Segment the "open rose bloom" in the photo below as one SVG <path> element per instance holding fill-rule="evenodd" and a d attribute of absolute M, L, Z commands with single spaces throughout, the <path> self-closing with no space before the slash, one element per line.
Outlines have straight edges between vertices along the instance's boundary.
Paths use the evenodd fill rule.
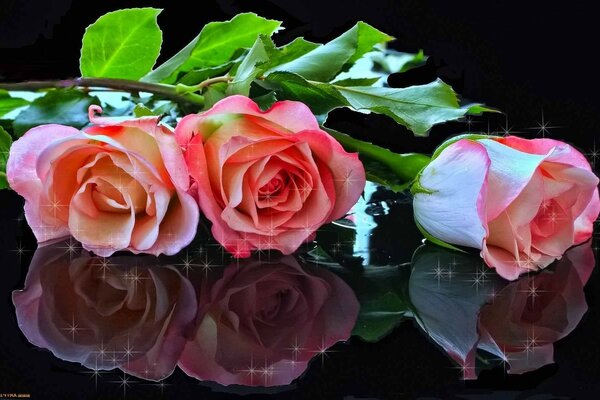
<path fill-rule="evenodd" d="M 156 116 L 127 120 L 96 117 L 94 113 L 102 111 L 98 106 L 90 106 L 90 119 L 93 125 L 83 131 L 60 125 L 44 125 L 31 129 L 12 145 L 7 165 L 7 176 L 11 187 L 25 198 L 25 216 L 38 241 L 42 243 L 71 235 L 87 249 L 101 256 L 108 256 L 116 251 L 126 249 L 135 253 L 174 254 L 190 243 L 196 233 L 199 211 L 195 201 L 187 192 L 189 188 L 189 176 L 182 152 L 171 130 L 160 124 Z"/>
<path fill-rule="evenodd" d="M 292 253 L 304 242 L 310 239 L 321 225 L 343 217 L 356 202 L 365 185 L 365 171 L 357 155 L 347 153 L 338 142 L 320 128 L 315 117 L 306 105 L 291 101 L 279 101 L 264 113 L 249 97 L 232 96 L 224 99 L 205 112 L 183 118 L 176 128 L 176 138 L 185 151 L 185 157 L 197 191 L 198 201 L 203 213 L 212 221 L 212 234 L 226 249 L 237 257 L 248 257 L 253 249 L 276 249 L 286 254 Z"/>
<path fill-rule="evenodd" d="M 516 279 L 520 274 L 543 268 L 562 256 L 567 249 L 590 238 L 594 222 L 600 211 L 600 203 L 597 186 L 599 181 L 584 156 L 570 145 L 551 139 L 528 140 L 516 137 L 491 137 L 480 139 L 463 138 L 450 144 L 421 172 L 414 200 L 415 219 L 428 234 L 447 243 L 480 249 L 485 262 L 506 279 Z"/>

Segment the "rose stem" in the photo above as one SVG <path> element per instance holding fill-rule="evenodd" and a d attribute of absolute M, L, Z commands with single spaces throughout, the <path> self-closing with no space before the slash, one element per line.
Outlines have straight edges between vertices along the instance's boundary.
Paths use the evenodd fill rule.
<path fill-rule="evenodd" d="M 61 80 L 34 81 L 11 83 L 0 83 L 0 89 L 11 91 L 34 91 L 43 89 L 80 87 L 91 88 L 93 87 L 104 88 L 129 92 L 135 92 L 142 91 L 178 101 L 183 101 L 199 105 L 204 105 L 204 99 L 201 95 L 187 92 L 182 93 L 173 85 L 135 81 L 131 80 L 107 78 L 85 78 L 81 77 L 72 79 Z M 212 84 L 208 80 L 198 85 L 199 89 Z"/>

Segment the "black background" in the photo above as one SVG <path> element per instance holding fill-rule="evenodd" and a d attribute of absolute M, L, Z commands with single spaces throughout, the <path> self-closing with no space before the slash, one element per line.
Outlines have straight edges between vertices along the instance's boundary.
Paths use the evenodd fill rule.
<path fill-rule="evenodd" d="M 598 23 L 592 2 L 474 1 L 389 0 L 217 1 L 148 1 L 0 0 L 0 81 L 11 81 L 73 77 L 77 75 L 80 43 L 84 28 L 106 12 L 119 8 L 145 6 L 165 8 L 158 20 L 165 34 L 160 63 L 190 41 L 207 21 L 229 19 L 238 12 L 249 11 L 284 21 L 285 29 L 275 37 L 280 45 L 298 36 L 321 42 L 329 40 L 361 19 L 398 38 L 392 47 L 402 51 L 423 50 L 432 58 L 424 69 L 391 79 L 394 85 L 425 83 L 438 74 L 468 100 L 479 101 L 502 110 L 506 114 L 475 119 L 476 124 L 452 123 L 434 129 L 429 138 L 415 138 L 386 118 L 353 114 L 344 110 L 335 110 L 329 125 L 399 151 L 429 152 L 446 136 L 469 130 L 507 131 L 526 137 L 542 136 L 537 127 L 544 120 L 552 128 L 544 135 L 573 143 L 585 153 L 591 153 L 597 139 L 600 148 L 600 82 L 597 75 Z M 403 324 L 395 333 L 376 345 L 353 341 L 350 346 L 339 345 L 322 366 L 317 362 L 295 390 L 278 394 L 283 398 L 410 398 L 414 397 L 461 398 L 543 398 L 595 398 L 600 391 L 600 293 L 597 270 L 585 290 L 590 309 L 575 332 L 556 345 L 556 364 L 522 376 L 505 377 L 500 370 L 483 373 L 477 382 L 459 382 L 460 372 L 410 324 Z M 17 221 L 23 205 L 16 193 L 2 192 L 0 198 L 2 252 L 0 257 L 0 392 L 30 392 L 33 398 L 123 398 L 118 384 L 107 382 L 119 378 L 114 374 L 95 385 L 80 367 L 57 360 L 48 353 L 34 349 L 18 331 L 10 297 L 11 291 L 21 286 L 25 276 L 15 249 L 20 244 L 31 251 L 35 248 L 30 232 Z M 179 372 L 169 379 L 163 395 L 158 388 L 137 383 L 127 392 L 127 398 L 187 398 L 234 397 L 215 388 L 199 385 Z M 397 241 L 416 241 L 411 227 L 399 231 Z M 23 254 L 23 265 L 31 257 L 32 251 Z"/>

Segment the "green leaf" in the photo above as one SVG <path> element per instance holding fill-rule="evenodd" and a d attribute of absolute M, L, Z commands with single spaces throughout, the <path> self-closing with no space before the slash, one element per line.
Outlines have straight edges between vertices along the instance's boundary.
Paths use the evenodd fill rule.
<path fill-rule="evenodd" d="M 317 47 L 303 55 L 288 62 L 272 67 L 268 72 L 282 71 L 295 73 L 306 79 L 324 82 L 328 82 L 340 72 L 360 58 L 366 53 L 373 49 L 376 44 L 384 43 L 393 39 L 392 37 L 378 30 L 363 22 L 359 22 L 352 28 L 340 36 L 326 44 Z"/>
<path fill-rule="evenodd" d="M 88 109 L 91 104 L 99 104 L 98 99 L 90 96 L 78 90 L 51 90 L 44 96 L 33 101 L 30 106 L 18 115 L 13 124 L 15 135 L 20 136 L 31 128 L 42 124 L 55 123 L 81 128 L 89 123 L 88 116 Z"/>
<path fill-rule="evenodd" d="M 356 110 L 366 110 L 389 116 L 397 122 L 411 130 L 418 136 L 426 136 L 428 131 L 436 124 L 458 119 L 474 110 L 479 114 L 480 108 L 473 108 L 473 105 L 461 107 L 456 94 L 450 86 L 439 79 L 429 84 L 400 88 L 372 87 L 367 86 L 357 87 L 336 86 L 337 91 L 345 98 L 350 107 Z"/>
<path fill-rule="evenodd" d="M 366 173 L 371 175 L 375 181 L 390 187 L 396 191 L 406 189 L 405 185 L 415 179 L 419 172 L 430 162 L 430 158 L 426 155 L 415 153 L 398 154 L 384 148 L 371 143 L 359 140 L 340 132 L 327 128 L 323 128 L 345 147 L 346 151 L 357 152 L 365 164 Z M 378 165 L 374 165 L 370 169 L 368 162 L 375 161 Z"/>
<path fill-rule="evenodd" d="M 299 75 L 287 72 L 274 72 L 267 76 L 266 81 L 267 84 L 272 84 L 279 90 L 278 98 L 284 100 L 292 100 L 301 101 L 309 106 L 314 114 L 319 115 L 325 114 L 335 108 L 346 105 L 345 99 L 330 85 L 315 85 L 309 82 Z"/>
<path fill-rule="evenodd" d="M 155 114 L 152 110 L 141 103 L 137 103 L 139 104 L 136 104 L 133 110 L 133 115 L 137 118 L 148 116 L 155 116 L 158 114 Z"/>
<path fill-rule="evenodd" d="M 339 86 L 371 86 L 376 83 L 381 79 L 377 77 L 371 78 L 348 78 L 340 80 L 337 80 L 331 83 L 332 85 Z"/>
<path fill-rule="evenodd" d="M 5 189 L 9 187 L 6 175 L 6 166 L 11 145 L 12 145 L 12 139 L 10 135 L 0 126 L 0 189 Z"/>
<path fill-rule="evenodd" d="M 248 97 L 250 86 L 253 80 L 260 76 L 266 69 L 269 58 L 268 52 L 274 47 L 273 42 L 267 37 L 263 35 L 259 35 L 251 49 L 241 62 L 236 70 L 235 75 L 227 90 L 227 95 L 240 94 Z"/>
<path fill-rule="evenodd" d="M 278 100 L 274 91 L 270 91 L 265 94 L 252 98 L 257 103 L 261 110 L 265 111 L 267 110 Z"/>
<path fill-rule="evenodd" d="M 192 70 L 184 75 L 179 81 L 179 83 L 190 86 L 198 84 L 206 80 L 217 76 L 221 76 L 228 72 L 236 63 L 241 61 L 236 59 L 220 65 L 218 66 Z"/>
<path fill-rule="evenodd" d="M 28 105 L 30 101 L 21 98 L 15 97 L 11 97 L 9 93 L 3 90 L 0 90 L 0 118 L 12 111 L 20 107 Z"/>
<path fill-rule="evenodd" d="M 81 52 L 80 67 L 83 77 L 93 77 L 116 78 L 136 80 L 148 73 L 154 65 L 159 55 L 162 42 L 162 33 L 157 23 L 157 17 L 161 10 L 153 8 L 133 8 L 120 10 L 108 13 L 101 17 L 85 31 Z"/>
<path fill-rule="evenodd" d="M 214 84 L 209 86 L 204 93 L 205 104 L 204 105 L 204 110 L 208 110 L 216 103 L 226 97 L 227 83 L 220 83 Z"/>
<path fill-rule="evenodd" d="M 221 22 L 211 22 L 204 26 L 199 35 L 180 51 L 163 64 L 147 75 L 141 80 L 149 82 L 175 83 L 179 73 L 186 73 L 195 69 L 200 69 L 222 65 L 230 60 L 239 48 L 248 48 L 253 45 L 258 35 L 265 35 L 270 36 L 280 28 L 281 22 L 260 17 L 253 13 L 243 13 L 237 15 L 229 21 Z"/>
<path fill-rule="evenodd" d="M 272 49 L 271 50 L 269 55 L 270 61 L 270 67 L 275 67 L 275 66 L 287 63 L 304 55 L 322 45 L 308 41 L 303 38 L 297 38 L 286 45 Z"/>
<path fill-rule="evenodd" d="M 391 74 L 404 72 L 410 69 L 423 65 L 428 58 L 421 51 L 417 54 L 403 53 L 387 49 L 379 51 L 373 51 L 366 54 L 354 63 L 354 64 L 349 70 L 338 75 L 335 83 L 339 85 L 346 81 L 366 79 L 370 79 L 375 82 L 363 84 L 357 84 L 353 86 L 386 86 L 388 78 Z M 345 86 L 352 86 L 347 84 Z"/>

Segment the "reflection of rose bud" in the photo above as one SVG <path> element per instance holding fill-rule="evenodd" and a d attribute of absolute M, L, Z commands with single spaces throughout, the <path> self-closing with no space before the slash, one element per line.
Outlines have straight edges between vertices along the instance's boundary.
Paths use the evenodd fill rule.
<path fill-rule="evenodd" d="M 267 263 L 255 261 L 243 265 L 235 264 L 226 268 L 222 277 L 212 284 L 204 285 L 199 291 L 200 301 L 197 331 L 194 338 L 189 341 L 181 357 L 180 366 L 187 374 L 202 380 L 216 381 L 221 384 L 240 384 L 256 386 L 271 386 L 288 384 L 305 370 L 310 359 L 319 355 L 324 356 L 327 349 L 337 342 L 349 339 L 358 314 L 359 304 L 352 290 L 337 276 L 323 269 L 309 269 L 300 266 L 294 257 L 288 256 L 275 263 Z"/>
<path fill-rule="evenodd" d="M 522 279 L 507 286 L 499 293 L 492 303 L 482 308 L 479 321 L 479 328 L 481 339 L 478 346 L 507 360 L 510 365 L 509 373 L 523 373 L 553 362 L 553 343 L 566 336 L 577 326 L 587 309 L 583 288 L 594 266 L 594 255 L 589 244 L 571 249 L 556 266 L 555 271 L 548 271 Z"/>
<path fill-rule="evenodd" d="M 410 299 L 415 309 L 417 320 L 426 333 L 459 365 L 466 380 L 477 378 L 476 355 L 478 349 L 493 354 L 497 360 L 506 362 L 509 373 L 519 373 L 534 370 L 553 362 L 553 344 L 573 331 L 587 309 L 583 288 L 589 277 L 594 266 L 594 256 L 589 243 L 570 249 L 555 265 L 537 274 L 523 277 L 507 285 L 485 270 L 477 256 L 445 250 L 438 246 L 426 245 L 415 252 L 409 286 Z"/>
<path fill-rule="evenodd" d="M 168 266 L 147 266 L 147 262 L 156 263 L 151 257 L 144 258 L 124 256 L 107 259 L 92 257 L 85 252 L 73 258 L 61 244 L 39 248 L 34 255 L 26 280 L 24 290 L 14 292 L 13 297 L 19 326 L 29 341 L 38 346 L 48 349 L 59 358 L 69 361 L 78 362 L 91 369 L 109 369 L 118 368 L 130 374 L 147 379 L 160 380 L 170 375 L 174 369 L 185 342 L 185 332 L 196 315 L 196 298 L 192 285 L 175 269 Z"/>

